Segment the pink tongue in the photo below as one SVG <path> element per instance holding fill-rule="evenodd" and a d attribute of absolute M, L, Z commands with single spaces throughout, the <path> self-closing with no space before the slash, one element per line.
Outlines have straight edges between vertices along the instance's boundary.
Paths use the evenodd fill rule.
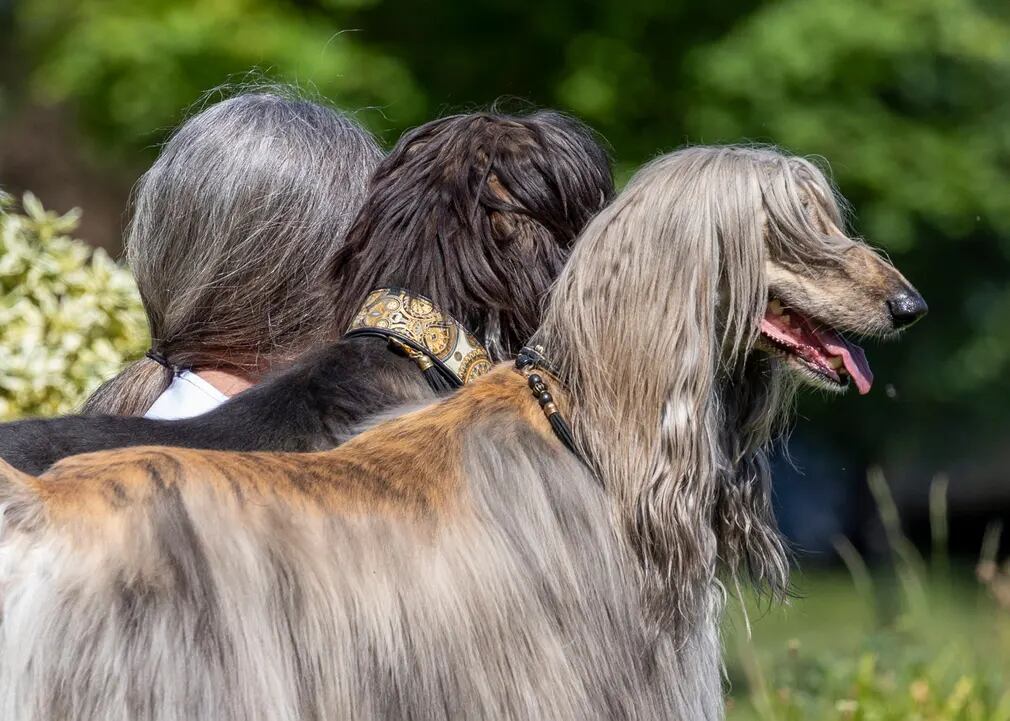
<path fill-rule="evenodd" d="M 847 372 L 853 379 L 860 394 L 866 394 L 871 388 L 873 375 L 862 348 L 849 342 L 836 332 L 828 328 L 816 328 L 807 320 L 794 316 L 794 323 L 788 325 L 784 323 L 782 316 L 777 316 L 769 310 L 761 323 L 761 330 L 770 337 L 787 346 L 796 348 L 819 345 L 830 355 L 840 357 Z"/>
<path fill-rule="evenodd" d="M 819 341 L 831 354 L 841 357 L 845 368 L 856 384 L 859 394 L 864 395 L 869 392 L 873 381 L 873 375 L 862 348 L 857 345 L 851 343 L 833 330 L 816 328 L 812 331 Z"/>

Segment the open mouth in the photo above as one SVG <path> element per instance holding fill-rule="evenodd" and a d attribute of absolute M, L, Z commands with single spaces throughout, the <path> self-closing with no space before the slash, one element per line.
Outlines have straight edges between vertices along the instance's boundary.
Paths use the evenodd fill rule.
<path fill-rule="evenodd" d="M 845 339 L 839 332 L 814 320 L 791 308 L 784 307 L 778 299 L 771 299 L 760 325 L 762 348 L 776 352 L 797 365 L 821 385 L 838 390 L 846 389 L 850 377 L 854 381 L 859 393 L 866 394 L 872 385 L 873 376 L 862 348 Z"/>

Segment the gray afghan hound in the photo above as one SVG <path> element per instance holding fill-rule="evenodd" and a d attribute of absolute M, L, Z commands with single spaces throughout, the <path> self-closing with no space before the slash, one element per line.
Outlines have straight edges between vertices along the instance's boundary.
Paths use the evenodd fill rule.
<path fill-rule="evenodd" d="M 766 451 L 799 381 L 837 391 L 852 382 L 864 393 L 872 379 L 863 353 L 838 332 L 888 336 L 926 312 L 922 299 L 896 269 L 861 242 L 846 236 L 832 187 L 812 164 L 772 149 L 691 148 L 662 157 L 639 172 L 616 201 L 586 228 L 549 301 L 544 321 L 517 365 L 502 365 L 445 400 L 386 420 L 332 451 L 305 454 L 216 452 L 160 448 L 127 449 L 64 459 L 39 478 L 5 467 L 0 475 L 3 529 L 0 535 L 0 717 L 13 721 L 46 720 L 525 719 L 719 719 L 723 711 L 718 634 L 721 606 L 719 576 L 745 567 L 758 584 L 782 591 L 789 563 L 769 508 Z"/>

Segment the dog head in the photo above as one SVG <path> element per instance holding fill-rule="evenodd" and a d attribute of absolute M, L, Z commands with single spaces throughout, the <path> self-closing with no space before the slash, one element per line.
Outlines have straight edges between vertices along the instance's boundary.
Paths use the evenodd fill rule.
<path fill-rule="evenodd" d="M 542 111 L 527 115 L 504 115 L 487 111 L 432 120 L 404 135 L 373 175 L 364 207 L 349 231 L 347 244 L 332 261 L 333 280 L 338 289 L 338 317 L 348 321 L 368 292 L 377 287 L 398 286 L 426 296 L 476 334 L 496 360 L 516 352 L 539 325 L 543 298 L 565 263 L 575 239 L 586 223 L 612 198 L 613 186 L 608 157 L 587 127 L 575 119 L 554 112 Z"/>
<path fill-rule="evenodd" d="M 891 263 L 859 239 L 849 238 L 842 230 L 843 222 L 836 199 L 823 175 L 807 161 L 791 157 L 785 163 L 789 172 L 778 179 L 771 178 L 771 192 L 765 193 L 763 231 L 767 248 L 765 267 L 768 301 L 755 346 L 806 384 L 831 391 L 844 391 L 852 381 L 862 395 L 868 392 L 874 379 L 863 349 L 845 336 L 890 337 L 912 324 L 928 312 L 924 299 Z"/>

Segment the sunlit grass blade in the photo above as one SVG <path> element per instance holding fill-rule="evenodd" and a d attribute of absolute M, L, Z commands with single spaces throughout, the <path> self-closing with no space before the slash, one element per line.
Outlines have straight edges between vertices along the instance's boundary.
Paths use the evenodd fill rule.
<path fill-rule="evenodd" d="M 930 526 L 932 546 L 932 552 L 931 556 L 932 568 L 937 580 L 946 588 L 950 581 L 948 506 L 948 500 L 949 478 L 944 474 L 937 474 L 931 483 L 929 494 Z"/>
<path fill-rule="evenodd" d="M 871 574 L 862 556 L 848 538 L 840 535 L 833 539 L 834 548 L 845 565 L 851 577 L 858 595 L 863 601 L 867 608 L 873 608 L 875 604 L 875 595 L 874 586 Z"/>
<path fill-rule="evenodd" d="M 915 617 L 924 617 L 928 612 L 928 595 L 924 585 L 927 575 L 925 562 L 914 546 L 905 535 L 901 527 L 900 517 L 892 494 L 881 469 L 875 466 L 868 470 L 868 484 L 877 506 L 878 512 L 893 556 L 896 574 L 905 593 L 909 609 Z"/>

